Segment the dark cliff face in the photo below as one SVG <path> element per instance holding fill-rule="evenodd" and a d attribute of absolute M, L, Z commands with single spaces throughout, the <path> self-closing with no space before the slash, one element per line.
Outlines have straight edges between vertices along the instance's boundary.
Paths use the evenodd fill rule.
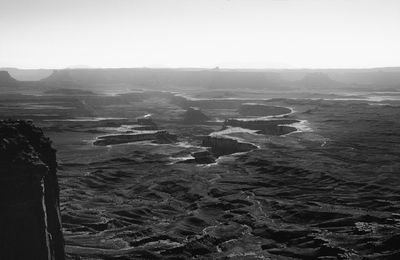
<path fill-rule="evenodd" d="M 59 189 L 56 172 L 56 152 L 51 146 L 51 142 L 44 136 L 42 131 L 29 122 L 21 121 L 0 121 L 0 226 L 0 259 L 64 259 L 64 244 L 62 235 L 59 202 Z"/>

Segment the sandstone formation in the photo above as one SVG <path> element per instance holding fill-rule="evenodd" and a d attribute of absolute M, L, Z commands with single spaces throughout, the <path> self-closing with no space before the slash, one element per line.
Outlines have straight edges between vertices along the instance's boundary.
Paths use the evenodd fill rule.
<path fill-rule="evenodd" d="M 59 189 L 56 172 L 56 152 L 51 146 L 51 142 L 44 136 L 42 131 L 28 121 L 0 121 L 0 201 L 0 259 L 42 259 L 46 260 L 55 259 L 64 259 L 64 243 L 62 234 L 59 201 Z"/>

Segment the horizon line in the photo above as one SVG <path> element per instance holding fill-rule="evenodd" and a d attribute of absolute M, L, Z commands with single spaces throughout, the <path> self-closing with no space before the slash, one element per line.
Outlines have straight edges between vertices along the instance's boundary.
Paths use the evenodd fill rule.
<path fill-rule="evenodd" d="M 36 68 L 28 67 L 20 67 L 4 66 L 0 67 L 0 70 L 14 69 L 21 70 L 51 70 L 55 71 L 60 70 L 89 70 L 112 69 L 159 69 L 182 70 L 184 69 L 189 70 L 362 70 L 385 69 L 400 69 L 400 65 L 396 66 L 388 66 L 366 67 L 281 67 L 283 68 L 277 67 L 256 68 L 254 67 L 236 67 L 238 68 L 216 66 L 212 67 L 160 67 L 145 66 L 129 67 L 76 67 L 54 68 L 50 68 L 40 67 Z"/>

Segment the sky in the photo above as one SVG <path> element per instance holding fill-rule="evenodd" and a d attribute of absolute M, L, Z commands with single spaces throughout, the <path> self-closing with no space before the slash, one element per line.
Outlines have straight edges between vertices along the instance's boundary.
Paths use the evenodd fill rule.
<path fill-rule="evenodd" d="M 0 67 L 40 68 L 91 67 L 195 67 L 210 68 L 218 66 L 222 68 L 360 68 L 400 66 L 400 0 L 0 0 Z"/>

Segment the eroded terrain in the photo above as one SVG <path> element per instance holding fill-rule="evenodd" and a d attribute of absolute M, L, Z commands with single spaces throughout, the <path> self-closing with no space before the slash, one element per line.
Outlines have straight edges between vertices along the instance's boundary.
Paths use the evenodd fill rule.
<path fill-rule="evenodd" d="M 356 99 L 326 96 L 294 98 L 270 98 L 268 94 L 224 93 L 225 97 L 214 96 L 212 91 L 202 93 L 138 92 L 114 95 L 51 92 L 40 95 L 1 95 L 0 114 L 6 117 L 33 119 L 53 141 L 58 151 L 61 210 L 68 257 L 74 259 L 181 259 L 189 258 L 211 259 L 374 259 L 400 257 L 400 181 L 398 177 L 400 166 L 400 117 L 399 102 L 395 100 Z"/>

